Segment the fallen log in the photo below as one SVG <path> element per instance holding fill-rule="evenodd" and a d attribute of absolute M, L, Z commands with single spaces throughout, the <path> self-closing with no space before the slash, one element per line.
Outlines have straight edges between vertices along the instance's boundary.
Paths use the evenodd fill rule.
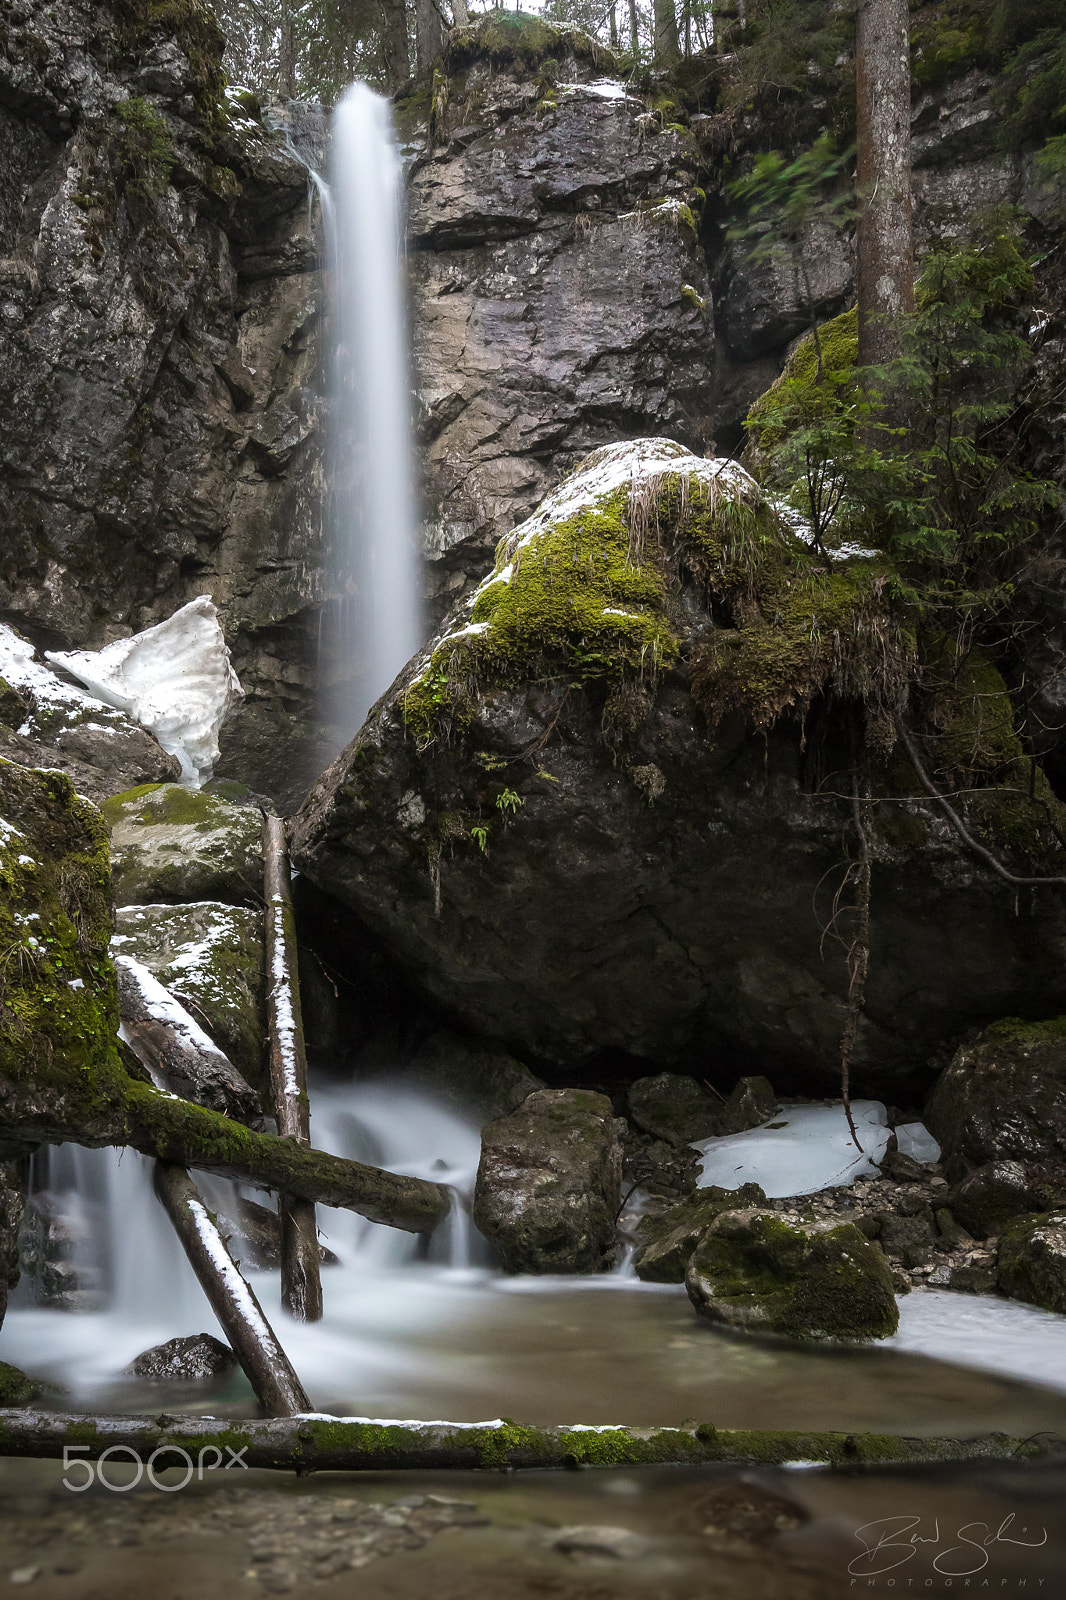
<path fill-rule="evenodd" d="M 261 1406 L 272 1417 L 289 1417 L 309 1411 L 310 1405 L 302 1385 L 252 1291 L 233 1260 L 215 1222 L 185 1169 L 157 1160 L 153 1177 L 155 1191 L 170 1219 L 203 1290 Z"/>
<path fill-rule="evenodd" d="M 263 840 L 269 1066 L 273 1106 L 279 1135 L 310 1146 L 310 1118 L 306 1062 L 298 979 L 298 954 L 283 820 L 279 816 L 263 813 Z M 315 1207 L 311 1201 L 283 1192 L 278 1198 L 281 1238 L 281 1289 L 283 1305 L 296 1320 L 314 1322 L 322 1317 L 322 1293 Z"/>
<path fill-rule="evenodd" d="M 372 1220 L 415 1233 L 431 1232 L 449 1213 L 449 1195 L 441 1186 L 327 1154 L 269 1134 L 258 1133 L 233 1120 L 130 1078 L 117 1064 L 81 1081 L 64 1072 L 51 1082 L 40 1068 L 32 1079 L 0 1078 L 0 1159 L 25 1153 L 43 1143 L 73 1142 L 88 1147 L 129 1146 L 149 1156 L 242 1181 L 264 1190 L 289 1192 L 315 1202 L 356 1211 Z"/>
<path fill-rule="evenodd" d="M 980 1460 L 1031 1460 L 1066 1457 L 1066 1440 L 1050 1433 L 1020 1439 L 1000 1432 L 963 1437 L 906 1437 L 895 1434 L 717 1429 L 711 1425 L 680 1428 L 581 1427 L 540 1429 L 504 1422 L 473 1424 L 397 1422 L 312 1415 L 269 1421 L 203 1417 L 93 1417 L 27 1408 L 0 1410 L 0 1456 L 62 1458 L 66 1447 L 91 1461 L 116 1445 L 138 1453 L 143 1463 L 166 1446 L 185 1451 L 196 1467 L 207 1456 L 207 1465 L 288 1470 L 303 1474 L 317 1470 L 490 1469 L 679 1464 L 695 1466 L 722 1463 L 765 1466 L 813 1463 L 844 1470 Z M 162 1456 L 154 1463 L 157 1472 L 182 1463 Z"/>
<path fill-rule="evenodd" d="M 120 1036 L 147 1070 L 155 1086 L 247 1124 L 260 1124 L 262 1116 L 258 1095 L 205 1031 L 148 969 L 128 956 L 114 956 L 122 1021 Z"/>

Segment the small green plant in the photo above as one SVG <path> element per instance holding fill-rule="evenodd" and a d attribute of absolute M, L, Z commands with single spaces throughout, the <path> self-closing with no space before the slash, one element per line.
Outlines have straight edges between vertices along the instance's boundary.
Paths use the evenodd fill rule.
<path fill-rule="evenodd" d="M 486 850 L 489 834 L 488 828 L 482 824 L 476 824 L 470 827 L 470 835 L 478 845 L 483 854 Z"/>
<path fill-rule="evenodd" d="M 175 156 L 169 130 L 160 113 L 143 97 L 134 97 L 116 106 L 116 115 L 123 126 L 117 140 L 117 150 L 122 163 L 133 174 L 126 181 L 126 191 L 150 202 L 161 197 L 167 189 L 175 162 Z"/>
<path fill-rule="evenodd" d="M 509 788 L 504 788 L 497 797 L 495 803 L 499 811 L 505 816 L 514 814 L 524 803 L 523 798 L 515 791 Z"/>

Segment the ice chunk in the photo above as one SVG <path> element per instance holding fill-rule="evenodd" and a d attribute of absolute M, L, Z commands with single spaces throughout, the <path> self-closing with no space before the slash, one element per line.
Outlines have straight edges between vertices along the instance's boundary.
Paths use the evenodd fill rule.
<path fill-rule="evenodd" d="M 937 1141 L 919 1121 L 897 1126 L 895 1130 L 898 1148 L 900 1152 L 921 1163 L 934 1163 L 940 1160 L 941 1149 Z"/>
<path fill-rule="evenodd" d="M 859 1176 L 878 1176 L 874 1164 L 882 1159 L 889 1139 L 886 1107 L 877 1101 L 852 1101 L 852 1113 L 863 1152 L 856 1150 L 842 1105 L 800 1105 L 784 1103 L 772 1120 L 740 1134 L 705 1139 L 694 1146 L 703 1153 L 699 1181 L 701 1186 L 719 1185 L 732 1190 L 749 1181 L 760 1184 L 769 1199 L 811 1193 L 830 1187 L 851 1185 Z"/>
<path fill-rule="evenodd" d="M 228 650 L 211 596 L 201 596 L 177 610 L 169 619 L 128 639 L 117 641 L 99 651 L 46 652 L 47 659 L 66 669 L 104 702 L 127 713 L 154 735 L 164 750 L 176 756 L 181 764 L 181 781 L 197 788 L 209 779 L 219 754 L 218 735 L 226 715 L 244 693 L 230 663 Z"/>

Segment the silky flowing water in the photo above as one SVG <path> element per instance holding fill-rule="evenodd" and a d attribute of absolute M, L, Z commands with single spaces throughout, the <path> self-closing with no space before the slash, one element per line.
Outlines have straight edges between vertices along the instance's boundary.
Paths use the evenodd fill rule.
<path fill-rule="evenodd" d="M 319 1208 L 320 1230 L 340 1264 L 323 1269 L 325 1316 L 317 1326 L 294 1323 L 281 1311 L 277 1273 L 248 1273 L 317 1409 L 338 1414 L 406 1419 L 476 1421 L 506 1416 L 538 1425 L 579 1422 L 648 1425 L 710 1420 L 721 1426 L 972 1433 L 994 1428 L 1022 1435 L 1050 1428 L 1066 1434 L 1066 1319 L 1009 1301 L 920 1290 L 900 1299 L 901 1329 L 896 1338 L 874 1347 L 816 1349 L 725 1333 L 698 1319 L 683 1288 L 645 1285 L 619 1273 L 580 1278 L 502 1277 L 467 1215 L 480 1144 L 476 1125 L 412 1088 L 366 1084 L 318 1087 L 312 1095 L 314 1140 L 333 1152 L 453 1185 L 456 1198 L 452 1221 L 431 1243 L 427 1259 L 418 1238 L 347 1213 Z M 104 1298 L 99 1309 L 74 1314 L 33 1305 L 34 1284 L 24 1281 L 0 1333 L 0 1357 L 64 1386 L 75 1408 L 118 1411 L 158 1408 L 161 1390 L 122 1373 L 140 1351 L 177 1335 L 220 1331 L 151 1188 L 150 1163 L 134 1153 L 63 1148 L 49 1157 L 48 1181 L 71 1220 L 79 1279 Z M 254 1401 L 242 1375 L 218 1389 L 165 1389 L 169 1410 L 254 1413 Z M 233 1211 L 233 1186 L 203 1179 L 209 1201 L 224 1213 Z"/>

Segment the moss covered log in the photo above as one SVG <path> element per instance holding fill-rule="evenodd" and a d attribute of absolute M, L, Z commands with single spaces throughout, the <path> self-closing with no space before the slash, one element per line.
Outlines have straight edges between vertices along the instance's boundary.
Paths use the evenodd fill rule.
<path fill-rule="evenodd" d="M 673 1429 L 610 1427 L 536 1428 L 505 1421 L 493 1424 L 405 1423 L 317 1416 L 261 1421 L 207 1418 L 157 1419 L 142 1417 L 91 1417 L 28 1409 L 0 1411 L 0 1455 L 62 1459 L 65 1447 L 77 1448 L 81 1459 L 93 1460 L 110 1446 L 125 1445 L 139 1452 L 143 1460 L 169 1445 L 197 1459 L 199 1451 L 208 1451 L 207 1464 L 227 1464 L 227 1450 L 247 1468 L 271 1468 L 296 1472 L 457 1468 L 467 1470 L 548 1469 L 634 1465 L 707 1465 L 721 1463 L 779 1466 L 791 1463 L 815 1463 L 838 1469 L 977 1460 L 1027 1460 L 1066 1455 L 1066 1441 L 1047 1434 L 1022 1440 L 1000 1432 L 961 1437 L 905 1437 L 894 1434 L 717 1429 L 709 1424 Z M 153 1470 L 183 1466 L 183 1457 L 158 1456 Z"/>

